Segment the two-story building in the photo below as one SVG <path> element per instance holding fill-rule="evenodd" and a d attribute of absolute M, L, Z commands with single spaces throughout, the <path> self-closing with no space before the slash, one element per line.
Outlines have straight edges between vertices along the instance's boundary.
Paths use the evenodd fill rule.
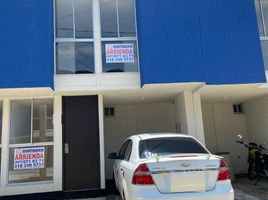
<path fill-rule="evenodd" d="M 235 134 L 243 134 L 246 140 L 259 142 L 268 141 L 268 88 L 265 70 L 268 70 L 268 0 L 184 0 L 2 0 L 0 11 L 0 148 L 0 196 L 53 192 L 85 191 L 96 195 L 105 190 L 105 181 L 113 178 L 112 162 L 107 159 L 108 153 L 117 151 L 124 139 L 133 134 L 152 132 L 175 132 L 193 135 L 208 147 L 212 153 L 230 152 L 234 173 L 241 174 L 247 171 L 247 152 L 242 146 L 235 144 Z"/>

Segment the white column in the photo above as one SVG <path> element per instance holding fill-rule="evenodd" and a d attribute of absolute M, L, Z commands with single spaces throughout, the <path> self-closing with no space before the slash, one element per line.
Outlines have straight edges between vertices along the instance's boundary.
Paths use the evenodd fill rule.
<path fill-rule="evenodd" d="M 205 145 L 205 137 L 203 121 L 202 108 L 201 99 L 200 94 L 196 93 L 194 93 L 193 96 L 194 109 L 195 115 L 196 131 L 196 136 L 200 142 L 204 145 Z"/>
<path fill-rule="evenodd" d="M 100 9 L 100 5 L 99 0 L 93 0 L 93 28 L 94 46 L 94 50 L 95 68 L 95 73 L 98 74 L 102 73 L 102 56 L 101 39 L 101 26 Z"/>
<path fill-rule="evenodd" d="M 99 133 L 100 151 L 100 169 L 101 185 L 101 189 L 105 189 L 105 153 L 104 136 L 104 113 L 103 106 L 104 108 L 103 101 L 103 95 L 98 95 L 98 99 L 99 115 Z"/>
<path fill-rule="evenodd" d="M 191 92 L 184 92 L 180 94 L 175 98 L 175 109 L 176 119 L 177 129 L 179 126 L 179 132 L 183 133 L 188 134 L 196 138 L 203 144 L 205 144 L 204 133 L 203 125 L 202 110 L 200 96 L 199 94 L 194 94 Z"/>
<path fill-rule="evenodd" d="M 9 145 L 10 127 L 10 100 L 7 98 L 6 97 L 3 101 L 3 109 L 2 128 L 2 145 L 1 170 L 1 189 L 2 187 L 1 193 L 5 194 L 4 190 L 6 186 L 8 183 L 8 173 L 9 149 Z"/>
<path fill-rule="evenodd" d="M 60 96 L 55 96 L 54 101 L 54 113 L 53 117 L 54 135 L 54 158 L 53 162 L 54 168 L 54 191 L 61 191 L 62 189 L 62 184 L 63 172 L 62 174 L 63 169 L 62 162 L 63 158 L 62 145 L 62 103 L 62 97 Z"/>

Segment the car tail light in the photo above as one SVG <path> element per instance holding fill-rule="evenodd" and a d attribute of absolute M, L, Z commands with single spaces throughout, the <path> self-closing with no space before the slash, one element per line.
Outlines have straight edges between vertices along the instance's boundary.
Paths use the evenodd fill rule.
<path fill-rule="evenodd" d="M 140 164 L 135 171 L 132 179 L 132 184 L 137 185 L 154 185 L 154 182 L 149 169 L 146 164 Z"/>
<path fill-rule="evenodd" d="M 227 164 L 226 161 L 222 160 L 221 159 L 219 173 L 218 177 L 218 181 L 227 180 L 229 179 L 229 169 Z"/>

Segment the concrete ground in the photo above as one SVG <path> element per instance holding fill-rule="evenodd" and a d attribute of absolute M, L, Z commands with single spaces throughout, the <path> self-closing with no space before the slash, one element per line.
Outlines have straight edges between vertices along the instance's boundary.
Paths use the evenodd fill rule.
<path fill-rule="evenodd" d="M 255 181 L 252 181 L 250 180 L 246 177 L 239 177 L 241 178 L 237 178 L 236 182 L 232 184 L 235 190 L 235 199 L 238 200 L 268 200 L 268 179 L 263 179 L 256 185 L 254 185 Z"/>
<path fill-rule="evenodd" d="M 241 178 L 237 178 L 235 182 L 233 184 L 234 190 L 235 188 L 235 200 L 268 200 L 268 179 L 262 179 L 259 183 L 258 185 L 254 185 L 255 181 L 251 181 L 246 177 L 239 177 Z M 89 199 L 83 199 L 86 200 L 122 200 L 120 197 L 112 194 L 111 194 L 106 197 Z"/>

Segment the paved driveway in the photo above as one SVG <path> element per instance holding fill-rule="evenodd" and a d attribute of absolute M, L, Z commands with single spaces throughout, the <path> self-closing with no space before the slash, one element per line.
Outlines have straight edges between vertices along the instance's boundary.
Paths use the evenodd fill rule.
<path fill-rule="evenodd" d="M 268 200 L 268 179 L 263 179 L 257 184 L 259 185 L 254 185 L 255 181 L 251 181 L 245 177 L 241 177 L 243 178 L 238 178 L 236 182 L 232 184 L 235 189 L 235 192 L 236 200 Z"/>
<path fill-rule="evenodd" d="M 254 181 L 251 181 L 246 178 L 247 177 L 241 177 L 243 178 L 238 178 L 234 184 L 233 182 L 233 186 L 235 190 L 235 200 L 268 200 L 268 179 L 264 179 L 260 181 L 260 183 L 256 186 L 254 185 Z M 89 200 L 122 200 L 119 196 L 113 195 L 112 194 L 102 198 L 88 199 Z"/>

